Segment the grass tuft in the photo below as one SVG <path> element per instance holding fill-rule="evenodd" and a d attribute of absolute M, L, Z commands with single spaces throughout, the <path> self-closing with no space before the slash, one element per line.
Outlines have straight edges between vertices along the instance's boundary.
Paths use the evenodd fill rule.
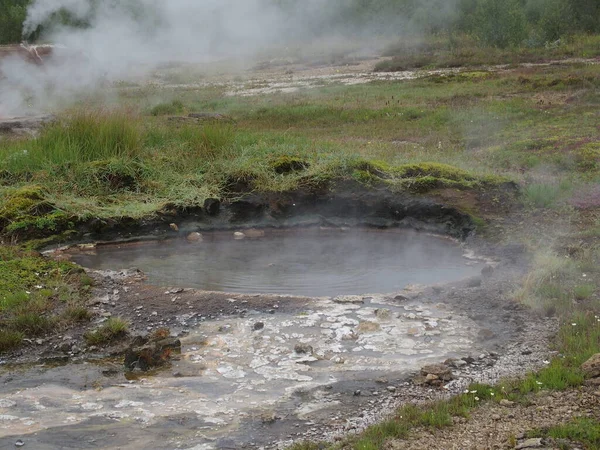
<path fill-rule="evenodd" d="M 88 345 L 105 345 L 124 337 L 128 334 L 129 323 L 121 318 L 109 318 L 107 321 L 94 331 L 90 331 L 84 334 L 84 338 Z"/>

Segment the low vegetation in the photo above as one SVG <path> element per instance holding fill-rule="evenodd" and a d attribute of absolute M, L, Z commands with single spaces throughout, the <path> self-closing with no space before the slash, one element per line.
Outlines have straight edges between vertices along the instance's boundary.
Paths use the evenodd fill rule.
<path fill-rule="evenodd" d="M 119 318 L 111 317 L 98 328 L 92 331 L 87 332 L 83 337 L 88 345 L 96 345 L 96 346 L 108 344 L 127 335 L 129 326 L 128 322 Z"/>
<path fill-rule="evenodd" d="M 53 261 L 43 257 L 35 252 L 20 249 L 16 247 L 0 245 L 0 353 L 12 350 L 20 346 L 25 338 L 40 338 L 76 323 L 89 320 L 90 315 L 84 305 L 92 281 L 81 269 L 70 263 Z"/>

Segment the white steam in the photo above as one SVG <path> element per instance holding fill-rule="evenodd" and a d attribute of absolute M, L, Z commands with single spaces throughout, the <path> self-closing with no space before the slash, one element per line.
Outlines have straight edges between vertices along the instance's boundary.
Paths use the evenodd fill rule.
<path fill-rule="evenodd" d="M 13 57 L 0 60 L 0 116 L 34 113 L 64 106 L 116 80 L 124 80 L 145 75 L 162 64 L 170 62 L 201 62 L 226 57 L 239 57 L 250 58 L 261 50 L 277 46 L 281 46 L 339 33 L 335 25 L 345 2 L 322 0 L 306 0 L 291 3 L 283 7 L 274 0 L 35 0 L 30 5 L 24 28 L 24 37 L 28 36 L 43 24 L 45 31 L 43 40 L 64 46 L 41 66 L 33 66 Z M 66 13 L 73 19 L 87 26 L 50 26 L 56 15 Z"/>

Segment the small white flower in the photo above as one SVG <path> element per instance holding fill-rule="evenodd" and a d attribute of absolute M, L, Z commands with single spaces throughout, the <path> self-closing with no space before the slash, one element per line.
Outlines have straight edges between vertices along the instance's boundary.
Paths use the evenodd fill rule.
<path fill-rule="evenodd" d="M 572 323 L 572 326 L 576 326 L 578 324 L 576 323 Z"/>
<path fill-rule="evenodd" d="M 544 384 L 542 382 L 538 381 L 536 381 L 536 384 L 540 385 Z"/>
<path fill-rule="evenodd" d="M 480 400 L 479 397 L 475 396 L 477 397 L 474 397 L 475 401 L 479 401 Z"/>
<path fill-rule="evenodd" d="M 469 392 L 473 394 L 477 393 L 477 390 L 473 390 L 471 391 Z"/>
<path fill-rule="evenodd" d="M 493 392 L 490 393 L 491 396 L 495 396 L 495 393 Z"/>
<path fill-rule="evenodd" d="M 546 360 L 545 360 L 544 359 L 543 364 L 547 364 L 545 365 L 550 364 L 550 361 Z"/>
<path fill-rule="evenodd" d="M 585 274 L 582 274 L 582 277 L 587 277 L 587 274 L 583 273 Z"/>
<path fill-rule="evenodd" d="M 464 394 L 468 394 L 469 392 L 469 391 L 467 388 L 465 391 L 464 389 Z"/>

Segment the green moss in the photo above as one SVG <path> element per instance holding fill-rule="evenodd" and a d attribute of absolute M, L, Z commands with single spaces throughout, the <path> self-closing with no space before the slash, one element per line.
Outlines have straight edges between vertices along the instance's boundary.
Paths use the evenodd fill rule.
<path fill-rule="evenodd" d="M 310 167 L 310 163 L 300 158 L 292 156 L 284 155 L 280 155 L 273 158 L 269 163 L 270 167 L 278 174 L 286 174 L 294 172 L 303 171 Z"/>
<path fill-rule="evenodd" d="M 461 182 L 468 181 L 476 181 L 476 178 L 467 172 L 450 165 L 430 162 L 426 162 L 422 163 L 401 165 L 395 169 L 395 173 L 401 178 L 408 178 L 431 177 Z"/>
<path fill-rule="evenodd" d="M 41 187 L 33 185 L 20 188 L 8 193 L 0 209 L 0 232 L 12 237 L 23 238 L 41 238 L 75 227 L 69 215 L 55 209 L 53 205 L 45 199 L 43 191 Z"/>

